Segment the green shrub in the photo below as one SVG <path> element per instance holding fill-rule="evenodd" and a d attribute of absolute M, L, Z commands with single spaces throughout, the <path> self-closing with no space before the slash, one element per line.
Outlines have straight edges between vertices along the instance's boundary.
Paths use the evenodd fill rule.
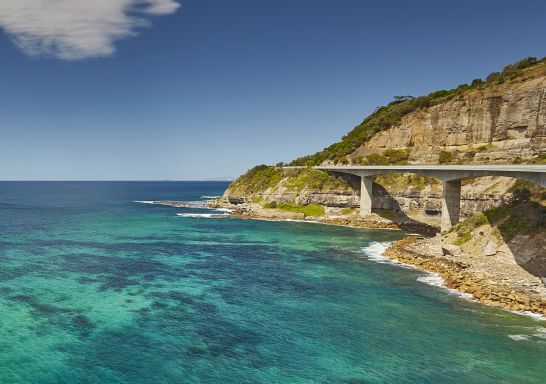
<path fill-rule="evenodd" d="M 453 227 L 450 231 L 455 231 L 457 238 L 455 242 L 456 245 L 461 245 L 467 242 L 472 239 L 472 231 L 476 228 L 489 222 L 486 214 L 477 214 L 470 217 Z"/>
<path fill-rule="evenodd" d="M 546 153 L 543 153 L 537 157 L 533 162 L 537 164 L 546 164 Z"/>
<path fill-rule="evenodd" d="M 301 157 L 291 162 L 290 165 L 314 166 L 322 163 L 327 160 L 341 162 L 342 157 L 349 155 L 377 133 L 397 125 L 404 116 L 419 109 L 425 109 L 449 100 L 461 93 L 468 90 L 480 88 L 515 78 L 524 74 L 527 68 L 546 63 L 546 58 L 539 60 L 531 57 L 521 60 L 514 64 L 506 67 L 502 72 L 494 72 L 490 74 L 485 82 L 480 79 L 475 79 L 470 85 L 462 84 L 452 90 L 440 90 L 421 97 L 405 96 L 398 96 L 387 105 L 378 108 L 338 142 L 312 155 Z"/>
<path fill-rule="evenodd" d="M 433 190 L 438 190 L 441 185 L 440 180 L 427 176 L 416 174 L 411 174 L 393 173 L 377 176 L 375 178 L 375 182 L 392 192 L 399 191 L 404 191 L 410 188 L 414 191 L 422 191 L 429 185 Z"/>
<path fill-rule="evenodd" d="M 389 149 L 379 153 L 375 153 L 368 155 L 363 158 L 360 156 L 354 158 L 353 162 L 354 164 L 371 165 L 396 165 L 407 164 L 408 162 L 410 150 L 408 149 Z M 357 164 L 354 160 L 357 158 L 358 162 Z"/>
<path fill-rule="evenodd" d="M 356 156 L 351 159 L 351 163 L 357 165 L 362 165 L 364 160 L 363 156 Z"/>
<path fill-rule="evenodd" d="M 387 219 L 391 220 L 397 217 L 397 211 L 393 209 L 382 209 L 380 210 L 379 210 L 374 211 L 380 216 Z"/>
<path fill-rule="evenodd" d="M 285 187 L 294 191 L 301 191 L 305 189 L 325 190 L 328 189 L 346 189 L 348 186 L 344 179 L 339 176 L 336 176 L 323 171 L 312 168 L 303 168 L 299 169 L 288 171 L 287 176 L 289 176 L 285 183 Z"/>
<path fill-rule="evenodd" d="M 350 215 L 356 212 L 355 211 L 355 210 L 351 208 L 344 208 L 342 209 L 341 209 L 340 213 L 343 215 Z"/>
<path fill-rule="evenodd" d="M 498 208 L 494 208 L 486 211 L 484 214 L 492 225 L 495 225 L 506 218 L 507 216 L 511 215 L 513 211 L 513 207 L 510 205 L 506 206 L 503 206 Z"/>
<path fill-rule="evenodd" d="M 531 234 L 537 230 L 537 225 L 527 218 L 525 218 L 514 216 L 510 216 L 507 220 L 500 225 L 498 227 L 505 241 L 508 241 L 514 238 L 517 234 L 526 235 Z"/>
<path fill-rule="evenodd" d="M 282 210 L 291 212 L 302 213 L 306 216 L 321 216 L 325 214 L 325 208 L 318 204 L 312 204 L 304 205 L 293 203 L 279 203 L 274 205 L 271 203 L 264 205 L 264 208 L 274 208 Z"/>
<path fill-rule="evenodd" d="M 265 165 L 260 165 L 251 169 L 231 183 L 229 188 L 233 191 L 243 194 L 249 194 L 262 192 L 278 184 L 282 177 L 282 170 L 283 169 Z"/>
<path fill-rule="evenodd" d="M 439 155 L 439 160 L 438 158 L 439 163 L 443 164 L 452 162 L 452 153 L 448 151 L 441 151 Z"/>

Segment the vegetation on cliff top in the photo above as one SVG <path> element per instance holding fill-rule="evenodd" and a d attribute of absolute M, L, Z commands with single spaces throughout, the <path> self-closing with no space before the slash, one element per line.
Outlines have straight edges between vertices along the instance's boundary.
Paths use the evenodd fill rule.
<path fill-rule="evenodd" d="M 449 100 L 470 90 L 482 89 L 516 79 L 524 74 L 529 68 L 546 64 L 546 57 L 539 61 L 533 57 L 529 57 L 512 64 L 508 65 L 500 72 L 490 73 L 485 80 L 475 79 L 469 84 L 462 84 L 453 89 L 436 91 L 424 96 L 417 97 L 407 96 L 396 96 L 393 101 L 386 106 L 379 107 L 359 125 L 342 138 L 340 142 L 331 145 L 323 150 L 312 155 L 301 157 L 293 161 L 288 165 L 300 166 L 319 165 L 325 161 L 342 162 L 347 162 L 346 156 L 352 153 L 377 133 L 392 127 L 399 123 L 404 116 L 419 109 L 425 109 Z"/>
<path fill-rule="evenodd" d="M 245 196 L 252 196 L 265 191 L 270 188 L 277 187 L 281 184 L 285 190 L 299 192 L 305 189 L 318 190 L 346 189 L 349 187 L 346 181 L 341 177 L 329 174 L 325 172 L 308 167 L 297 169 L 284 169 L 280 167 L 263 165 L 260 165 L 253 168 L 238 178 L 230 185 L 229 189 L 230 193 Z"/>
<path fill-rule="evenodd" d="M 532 69 L 546 65 L 546 57 L 540 60 L 530 57 L 506 66 L 502 71 L 489 74 L 485 80 L 475 79 L 469 84 L 463 84 L 451 90 L 440 90 L 421 97 L 405 96 L 396 96 L 393 101 L 386 106 L 379 107 L 359 125 L 342 138 L 342 140 L 312 155 L 301 157 L 288 164 L 294 166 L 311 166 L 318 165 L 326 161 L 331 161 L 335 163 L 349 163 L 348 156 L 377 133 L 392 127 L 399 123 L 404 116 L 419 109 L 424 109 L 450 100 L 471 90 L 483 89 L 517 79 Z M 347 182 L 341 178 L 332 176 L 324 172 L 310 168 L 288 171 L 281 169 L 281 163 L 276 166 L 259 165 L 253 168 L 237 179 L 230 185 L 229 191 L 240 196 L 254 196 L 280 184 L 288 190 L 299 191 L 306 189 L 324 190 L 349 187 Z M 409 152 L 405 150 L 395 149 L 388 149 L 380 153 L 375 153 L 364 157 L 358 156 L 351 159 L 352 163 L 365 165 L 404 164 L 408 162 Z M 444 151 L 440 154 L 439 163 L 447 163 L 471 161 L 476 152 L 471 152 L 459 154 Z M 545 163 L 545 158 L 538 158 L 536 162 Z M 476 151 L 486 151 L 485 147 Z"/>
<path fill-rule="evenodd" d="M 264 165 L 258 165 L 245 173 L 232 182 L 229 188 L 232 192 L 243 195 L 250 195 L 264 191 L 278 184 L 283 177 L 283 173 L 281 168 Z"/>

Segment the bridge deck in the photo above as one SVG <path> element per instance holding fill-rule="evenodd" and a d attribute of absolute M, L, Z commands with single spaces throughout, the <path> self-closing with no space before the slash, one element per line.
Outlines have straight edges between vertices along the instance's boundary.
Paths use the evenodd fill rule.
<path fill-rule="evenodd" d="M 335 166 L 317 166 L 313 168 L 330 172 L 337 172 L 355 175 L 361 177 L 360 212 L 362 217 L 370 215 L 372 206 L 372 177 L 379 175 L 391 173 L 414 173 L 433 177 L 443 180 L 442 210 L 441 225 L 442 231 L 448 230 L 460 220 L 460 203 L 461 181 L 470 178 L 488 176 L 501 176 L 522 179 L 546 188 L 546 165 L 522 165 L 518 164 L 510 165 L 488 165 L 474 164 L 462 165 L 399 165 L 357 166 L 353 165 Z M 284 167 L 289 169 L 306 168 L 304 167 Z"/>
<path fill-rule="evenodd" d="M 336 165 L 332 166 L 317 166 L 313 168 L 324 170 L 340 171 L 345 170 L 349 171 L 354 170 L 365 170 L 376 171 L 380 170 L 391 171 L 396 170 L 402 172 L 406 171 L 410 173 L 421 170 L 434 171 L 482 171 L 486 172 L 490 171 L 497 172 L 531 172 L 546 173 L 546 165 L 497 165 L 467 164 L 469 165 L 373 165 L 369 166 L 345 165 L 340 166 Z M 285 167 L 289 169 L 293 167 Z"/>

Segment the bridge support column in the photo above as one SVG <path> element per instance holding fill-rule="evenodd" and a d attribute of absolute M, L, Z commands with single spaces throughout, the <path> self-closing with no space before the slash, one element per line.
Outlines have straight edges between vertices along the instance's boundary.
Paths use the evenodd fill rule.
<path fill-rule="evenodd" d="M 361 184 L 360 207 L 360 217 L 365 217 L 371 214 L 372 204 L 372 176 L 361 176 Z"/>
<path fill-rule="evenodd" d="M 451 181 L 444 181 L 443 186 L 442 206 L 441 227 L 441 231 L 443 232 L 448 230 L 459 222 L 460 214 L 461 183 L 461 180 L 455 180 Z"/>

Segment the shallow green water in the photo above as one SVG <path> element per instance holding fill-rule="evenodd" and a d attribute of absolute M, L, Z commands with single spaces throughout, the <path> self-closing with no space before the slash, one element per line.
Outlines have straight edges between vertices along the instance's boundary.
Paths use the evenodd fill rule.
<path fill-rule="evenodd" d="M 425 274 L 372 260 L 381 244 L 401 237 L 397 232 L 367 231 L 303 223 L 290 223 L 176 216 L 179 212 L 205 213 L 200 210 L 181 209 L 133 203 L 137 200 L 198 200 L 201 195 L 218 195 L 225 187 L 225 183 L 0 183 L 0 383 L 439 383 L 545 383 L 546 371 L 546 322 L 469 302 L 444 290 L 416 281 Z"/>

